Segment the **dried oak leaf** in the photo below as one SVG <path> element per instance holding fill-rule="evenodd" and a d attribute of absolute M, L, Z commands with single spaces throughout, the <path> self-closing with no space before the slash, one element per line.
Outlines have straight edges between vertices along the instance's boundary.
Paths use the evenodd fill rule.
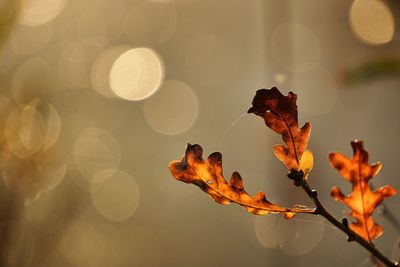
<path fill-rule="evenodd" d="M 266 199 L 264 192 L 259 192 L 253 197 L 248 194 L 244 189 L 242 178 L 238 172 L 234 172 L 228 183 L 223 176 L 222 169 L 222 156 L 220 152 L 215 152 L 210 155 L 207 160 L 202 160 L 202 149 L 200 145 L 192 145 L 188 144 L 183 158 L 179 161 L 174 161 L 169 164 L 169 168 L 173 176 L 178 180 L 187 183 L 195 184 L 199 187 L 218 203 L 223 204 L 237 203 L 250 213 L 261 215 L 272 213 L 283 213 L 286 218 L 292 218 L 297 213 L 314 213 L 316 210 L 299 205 L 292 208 L 284 208 L 270 202 Z"/>
<path fill-rule="evenodd" d="M 289 170 L 294 169 L 303 171 L 306 178 L 313 165 L 313 157 L 312 152 L 306 149 L 307 147 L 311 129 L 311 124 L 307 121 L 300 129 L 299 127 L 296 101 L 297 95 L 290 91 L 286 97 L 275 87 L 269 89 L 262 89 L 258 90 L 252 102 L 252 106 L 248 111 L 248 113 L 253 113 L 263 118 L 267 126 L 277 133 L 281 135 L 286 147 L 282 145 L 275 145 L 274 150 L 276 157 L 284 163 Z"/>
<path fill-rule="evenodd" d="M 350 224 L 350 228 L 370 243 L 384 232 L 382 227 L 375 223 L 372 218 L 372 214 L 376 207 L 385 199 L 397 193 L 392 186 L 388 185 L 381 187 L 373 192 L 367 182 L 378 173 L 381 167 L 380 163 L 370 165 L 368 162 L 368 152 L 364 149 L 362 141 L 355 140 L 350 143 L 353 149 L 353 157 L 349 158 L 340 153 L 330 153 L 329 157 L 332 167 L 338 170 L 342 177 L 353 185 L 351 195 L 345 196 L 337 186 L 333 187 L 331 191 L 331 195 L 334 199 L 342 202 L 351 209 L 349 214 L 357 220 Z"/>

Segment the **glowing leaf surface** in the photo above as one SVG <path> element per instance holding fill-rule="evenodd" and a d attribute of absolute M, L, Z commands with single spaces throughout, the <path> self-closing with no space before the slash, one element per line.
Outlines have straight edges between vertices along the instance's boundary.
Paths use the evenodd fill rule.
<path fill-rule="evenodd" d="M 188 183 L 196 184 L 199 187 L 218 203 L 223 204 L 237 203 L 250 213 L 261 215 L 273 213 L 283 213 L 286 218 L 291 218 L 297 213 L 313 213 L 315 210 L 302 206 L 296 206 L 292 208 L 285 208 L 272 203 L 267 200 L 264 192 L 258 192 L 253 198 L 245 191 L 242 179 L 238 172 L 234 172 L 228 183 L 223 176 L 222 169 L 222 156 L 220 152 L 215 152 L 210 155 L 207 160 L 202 160 L 202 147 L 196 144 L 192 145 L 188 144 L 183 158 L 179 161 L 174 161 L 169 164 L 169 168 L 173 176 L 178 180 Z"/>
<path fill-rule="evenodd" d="M 351 210 L 349 214 L 357 220 L 350 224 L 350 228 L 370 243 L 384 232 L 382 227 L 375 223 L 372 218 L 372 214 L 378 205 L 385 199 L 397 193 L 392 186 L 388 185 L 381 187 L 374 191 L 370 187 L 368 183 L 379 171 L 381 167 L 380 163 L 370 165 L 368 162 L 368 152 L 364 149 L 362 141 L 357 140 L 350 143 L 353 149 L 353 157 L 349 158 L 340 153 L 331 153 L 329 157 L 332 167 L 338 170 L 342 177 L 353 185 L 351 195 L 345 196 L 337 186 L 333 187 L 331 191 L 331 195 L 334 199 L 342 202 L 348 206 Z"/>

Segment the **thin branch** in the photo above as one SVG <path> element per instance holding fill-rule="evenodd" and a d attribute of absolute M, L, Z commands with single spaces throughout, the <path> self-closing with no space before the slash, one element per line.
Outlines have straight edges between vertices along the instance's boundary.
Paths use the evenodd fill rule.
<path fill-rule="evenodd" d="M 315 214 L 320 215 L 341 230 L 348 236 L 347 239 L 349 242 L 354 241 L 369 251 L 374 257 L 378 259 L 387 266 L 398 266 L 398 263 L 393 262 L 385 256 L 375 247 L 373 243 L 370 243 L 364 239 L 348 227 L 348 222 L 345 217 L 342 222 L 339 221 L 330 214 L 323 206 L 318 198 L 317 190 L 312 190 L 307 182 L 303 177 L 303 172 L 293 169 L 288 173 L 288 177 L 293 180 L 295 185 L 302 188 L 313 201 L 316 206 Z"/>

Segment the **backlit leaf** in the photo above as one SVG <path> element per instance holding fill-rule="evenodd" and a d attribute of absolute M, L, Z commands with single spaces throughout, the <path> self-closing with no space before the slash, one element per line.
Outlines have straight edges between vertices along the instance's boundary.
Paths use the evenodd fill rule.
<path fill-rule="evenodd" d="M 357 140 L 350 143 L 353 149 L 353 157 L 349 158 L 340 153 L 331 153 L 329 156 L 332 167 L 338 170 L 342 177 L 353 185 L 351 195 L 345 196 L 337 186 L 333 187 L 331 191 L 331 195 L 334 199 L 342 202 L 348 206 L 351 210 L 349 214 L 357 220 L 349 225 L 351 229 L 370 243 L 384 232 L 382 227 L 375 223 L 372 218 L 372 213 L 383 200 L 395 194 L 396 190 L 392 186 L 388 185 L 381 187 L 374 191 L 369 187 L 368 183 L 379 171 L 381 167 L 380 163 L 370 165 L 368 162 L 368 152 L 364 149 L 362 141 Z"/>
<path fill-rule="evenodd" d="M 257 91 L 252 103 L 252 107 L 248 111 L 248 113 L 253 113 L 263 118 L 267 126 L 282 136 L 282 138 L 286 146 L 282 145 L 274 145 L 274 152 L 277 158 L 283 162 L 289 170 L 294 169 L 299 170 L 303 170 L 306 176 L 310 171 L 313 165 L 312 151 L 308 151 L 305 153 L 310 135 L 311 125 L 308 121 L 299 129 L 297 107 L 296 103 L 297 95 L 290 91 L 286 97 L 275 87 L 268 89 L 261 89 Z M 303 155 L 306 157 L 303 159 Z"/>
<path fill-rule="evenodd" d="M 196 184 L 199 187 L 218 203 L 223 204 L 237 203 L 250 213 L 261 215 L 273 213 L 283 213 L 286 218 L 291 218 L 297 213 L 313 213 L 315 210 L 302 206 L 296 206 L 292 208 L 285 208 L 272 203 L 267 200 L 264 192 L 258 192 L 253 198 L 245 191 L 242 179 L 238 172 L 234 172 L 228 183 L 223 176 L 222 169 L 222 156 L 220 152 L 215 152 L 210 155 L 207 160 L 202 160 L 202 147 L 196 144 L 192 145 L 188 144 L 183 158 L 179 161 L 174 161 L 169 164 L 169 168 L 173 176 L 178 180 L 188 183 Z"/>

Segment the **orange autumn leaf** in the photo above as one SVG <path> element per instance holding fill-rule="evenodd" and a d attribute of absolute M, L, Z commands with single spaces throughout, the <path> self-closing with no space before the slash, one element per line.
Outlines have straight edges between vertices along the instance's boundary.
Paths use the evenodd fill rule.
<path fill-rule="evenodd" d="M 301 206 L 296 206 L 292 208 L 285 208 L 272 203 L 267 200 L 264 192 L 259 192 L 253 197 L 248 194 L 244 189 L 242 178 L 238 172 L 234 172 L 228 183 L 223 176 L 222 169 L 222 156 L 220 152 L 215 152 L 210 155 L 207 160 L 202 160 L 202 149 L 200 145 L 192 145 L 188 144 L 183 158 L 179 161 L 174 161 L 169 164 L 169 168 L 173 176 L 178 180 L 187 183 L 195 184 L 199 187 L 218 203 L 223 204 L 237 203 L 249 212 L 257 215 L 261 215 L 273 213 L 283 213 L 286 218 L 292 218 L 297 213 L 314 213 L 316 210 Z"/>
<path fill-rule="evenodd" d="M 373 239 L 378 238 L 383 232 L 382 227 L 375 223 L 372 218 L 372 214 L 378 205 L 385 199 L 397 193 L 392 186 L 388 185 L 381 187 L 374 191 L 369 187 L 368 182 L 378 173 L 381 168 L 381 164 L 377 163 L 372 165 L 368 164 L 368 152 L 364 149 L 362 141 L 355 140 L 350 143 L 353 149 L 353 157 L 349 158 L 340 153 L 330 153 L 329 158 L 333 167 L 338 170 L 345 180 L 349 181 L 352 185 L 352 193 L 346 197 L 337 186 L 333 187 L 331 191 L 331 195 L 334 199 L 342 202 L 351 209 L 349 214 L 357 220 L 349 225 L 351 229 L 366 240 L 371 243 Z"/>
<path fill-rule="evenodd" d="M 252 106 L 248 111 L 248 113 L 253 113 L 263 118 L 267 126 L 282 136 L 282 138 L 286 146 L 282 145 L 275 145 L 274 148 L 275 155 L 284 163 L 289 170 L 294 169 L 303 171 L 306 177 L 308 173 L 311 169 L 313 164 L 313 157 L 311 151 L 306 150 L 310 134 L 311 126 L 309 122 L 306 122 L 300 129 L 299 127 L 296 101 L 297 95 L 290 91 L 286 97 L 275 87 L 269 89 L 262 89 L 258 90 L 252 102 Z"/>

